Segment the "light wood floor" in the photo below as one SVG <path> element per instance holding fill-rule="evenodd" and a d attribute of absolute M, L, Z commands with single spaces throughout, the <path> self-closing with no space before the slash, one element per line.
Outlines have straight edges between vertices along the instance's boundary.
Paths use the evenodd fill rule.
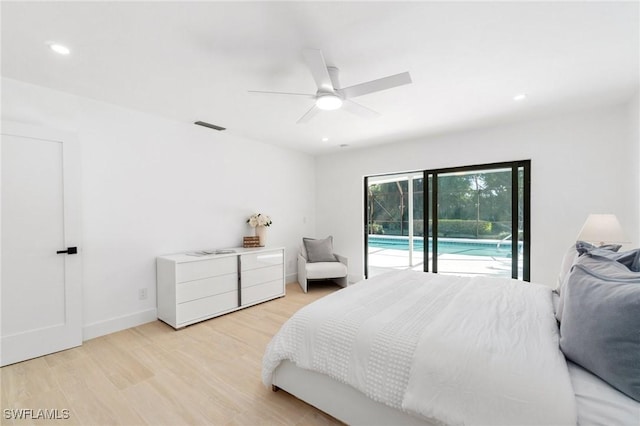
<path fill-rule="evenodd" d="M 261 383 L 261 360 L 267 344 L 283 323 L 299 308 L 340 288 L 330 283 L 314 283 L 307 294 L 302 293 L 298 284 L 287 284 L 287 296 L 175 331 L 164 323 L 158 321 L 87 341 L 80 347 L 1 368 L 1 390 L 2 424 L 124 425 L 180 425 L 184 424 L 219 425 L 321 425 L 340 424 L 336 420 L 282 391 L 273 392 Z M 69 419 L 52 421 L 40 420 L 19 421 L 6 418 L 6 409 L 69 409 Z"/>

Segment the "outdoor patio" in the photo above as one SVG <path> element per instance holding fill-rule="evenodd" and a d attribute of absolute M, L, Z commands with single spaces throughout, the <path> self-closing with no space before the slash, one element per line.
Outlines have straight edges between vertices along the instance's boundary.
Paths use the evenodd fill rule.
<path fill-rule="evenodd" d="M 451 274 L 471 276 L 476 275 L 492 275 L 509 278 L 511 277 L 511 258 L 505 257 L 484 256 L 455 254 L 442 254 L 438 256 L 438 273 Z M 392 270 L 405 269 L 423 270 L 424 256 L 422 252 L 413 251 L 413 266 L 409 266 L 409 252 L 406 250 L 388 249 L 384 248 L 370 247 L 368 260 L 369 278 Z M 523 275 L 520 267 L 519 272 L 519 276 Z"/>

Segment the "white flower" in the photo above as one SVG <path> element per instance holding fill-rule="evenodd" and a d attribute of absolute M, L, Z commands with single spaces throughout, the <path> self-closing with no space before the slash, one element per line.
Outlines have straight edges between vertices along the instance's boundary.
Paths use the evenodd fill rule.
<path fill-rule="evenodd" d="M 272 223 L 270 216 L 257 213 L 252 215 L 248 218 L 246 222 L 252 227 L 261 226 L 270 226 Z"/>
<path fill-rule="evenodd" d="M 259 218 L 259 225 L 262 226 L 268 226 L 272 223 L 270 217 L 266 215 L 260 215 Z"/>

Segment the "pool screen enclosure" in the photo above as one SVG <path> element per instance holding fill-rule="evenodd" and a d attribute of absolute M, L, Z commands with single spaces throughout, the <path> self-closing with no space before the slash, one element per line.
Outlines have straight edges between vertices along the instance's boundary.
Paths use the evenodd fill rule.
<path fill-rule="evenodd" d="M 364 179 L 364 205 L 365 276 L 369 277 L 393 269 L 410 269 L 461 275 L 496 275 L 529 281 L 530 223 L 530 160 L 369 176 Z"/>

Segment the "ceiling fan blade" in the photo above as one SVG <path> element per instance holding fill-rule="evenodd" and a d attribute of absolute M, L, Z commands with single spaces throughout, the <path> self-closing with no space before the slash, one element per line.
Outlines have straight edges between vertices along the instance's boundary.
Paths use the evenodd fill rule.
<path fill-rule="evenodd" d="M 298 124 L 305 123 L 311 120 L 317 113 L 321 111 L 315 104 L 296 122 Z"/>
<path fill-rule="evenodd" d="M 382 78 L 340 89 L 338 92 L 346 98 L 352 98 L 392 88 L 403 85 L 412 83 L 411 77 L 409 72 L 402 73 Z"/>
<path fill-rule="evenodd" d="M 353 101 L 346 98 L 343 103 L 342 108 L 349 112 L 364 118 L 378 118 L 381 114 L 371 109 Z"/>
<path fill-rule="evenodd" d="M 306 62 L 317 85 L 319 91 L 333 93 L 334 91 L 333 85 L 328 71 L 326 63 L 321 50 L 315 49 L 304 49 L 303 54 Z"/>
<path fill-rule="evenodd" d="M 296 93 L 284 92 L 264 91 L 250 90 L 247 92 L 252 93 L 268 94 L 285 95 L 302 96 L 310 98 L 315 99 L 315 95 L 313 94 Z"/>

